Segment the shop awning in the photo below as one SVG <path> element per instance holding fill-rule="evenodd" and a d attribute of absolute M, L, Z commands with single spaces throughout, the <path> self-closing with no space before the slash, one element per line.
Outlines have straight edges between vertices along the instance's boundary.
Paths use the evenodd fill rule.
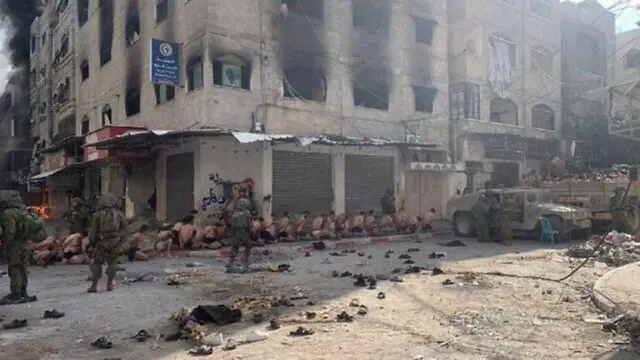
<path fill-rule="evenodd" d="M 42 180 L 48 178 L 48 177 L 61 171 L 65 169 L 63 168 L 58 168 L 60 169 L 56 169 L 43 172 L 35 175 L 29 178 L 29 180 Z"/>
<path fill-rule="evenodd" d="M 199 128 L 197 129 L 169 130 L 154 130 L 132 131 L 101 141 L 85 144 L 84 147 L 108 148 L 115 147 L 130 148 L 149 146 L 161 140 L 191 137 L 232 136 L 240 143 L 269 142 L 277 141 L 282 142 L 296 142 L 304 146 L 312 144 L 348 146 L 406 146 L 416 148 L 438 149 L 442 144 L 428 143 L 420 143 L 396 141 L 380 138 L 359 138 L 335 135 L 320 134 L 312 135 L 266 134 L 240 132 L 218 128 Z"/>

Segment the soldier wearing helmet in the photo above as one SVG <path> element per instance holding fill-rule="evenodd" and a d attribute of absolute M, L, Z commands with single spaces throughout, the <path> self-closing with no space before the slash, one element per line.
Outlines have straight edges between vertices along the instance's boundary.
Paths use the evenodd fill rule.
<path fill-rule="evenodd" d="M 252 229 L 251 208 L 251 202 L 246 196 L 246 192 L 241 192 L 239 197 L 236 201 L 234 205 L 230 223 L 232 232 L 232 249 L 230 258 L 227 267 L 229 271 L 233 271 L 233 266 L 240 247 L 244 245 L 243 262 L 243 270 L 247 271 L 249 267 L 249 259 L 251 251 L 251 233 Z"/>

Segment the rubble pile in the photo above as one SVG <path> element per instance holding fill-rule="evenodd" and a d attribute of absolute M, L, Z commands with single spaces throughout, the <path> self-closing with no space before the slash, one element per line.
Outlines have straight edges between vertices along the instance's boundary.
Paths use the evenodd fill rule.
<path fill-rule="evenodd" d="M 569 181 L 576 183 L 596 182 L 605 183 L 623 183 L 628 181 L 629 169 L 629 165 L 614 165 L 612 168 L 599 170 L 590 169 L 578 172 L 572 172 L 561 178 L 552 178 L 548 176 L 543 180 L 543 183 L 548 184 L 552 184 L 560 182 Z"/>
<path fill-rule="evenodd" d="M 582 244 L 570 246 L 566 251 L 566 255 L 573 258 L 587 258 L 592 257 L 597 261 L 605 263 L 609 266 L 616 267 L 622 266 L 634 262 L 640 261 L 640 243 L 633 240 L 633 237 L 627 234 L 619 233 L 613 231 L 606 236 L 601 246 L 596 250 L 596 246 L 601 240 L 601 236 L 594 236 L 589 240 Z"/>

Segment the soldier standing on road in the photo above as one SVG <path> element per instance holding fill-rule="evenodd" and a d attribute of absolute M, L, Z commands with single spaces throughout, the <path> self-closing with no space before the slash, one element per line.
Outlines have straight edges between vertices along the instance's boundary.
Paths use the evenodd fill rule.
<path fill-rule="evenodd" d="M 84 233 L 87 229 L 89 218 L 89 212 L 87 204 L 80 197 L 76 197 L 71 200 L 71 209 L 69 214 L 70 230 L 70 234 L 80 233 Z"/>
<path fill-rule="evenodd" d="M 107 264 L 106 272 L 108 280 L 106 290 L 112 292 L 116 275 L 118 257 L 120 252 L 126 226 L 126 221 L 123 213 L 118 208 L 118 198 L 112 194 L 101 194 L 98 200 L 96 212 L 91 217 L 89 235 L 89 243 L 91 258 L 90 262 L 91 278 L 92 283 L 87 292 L 93 293 L 97 292 L 97 284 L 102 275 L 102 264 Z"/>
<path fill-rule="evenodd" d="M 29 296 L 27 292 L 28 280 L 28 275 L 27 268 L 29 257 L 31 253 L 28 243 L 28 235 L 27 230 L 29 227 L 27 223 L 30 219 L 19 192 L 12 190 L 2 190 L 0 193 L 0 204 L 3 244 L 5 254 L 8 264 L 8 274 L 10 278 L 10 294 L 4 297 L 1 302 L 4 305 L 8 304 L 30 302 L 38 300 L 35 296 Z"/>
<path fill-rule="evenodd" d="M 634 232 L 630 227 L 627 220 L 626 215 L 626 202 L 624 198 L 624 193 L 625 189 L 621 186 L 617 186 L 614 191 L 613 195 L 610 199 L 610 211 L 612 215 L 612 223 L 613 229 L 624 233 L 628 233 L 630 234 Z"/>
<path fill-rule="evenodd" d="M 478 239 L 479 242 L 490 242 L 490 229 L 489 224 L 487 218 L 489 211 L 489 207 L 486 196 L 483 192 L 480 196 L 477 202 L 473 205 L 471 209 L 474 219 L 475 226 Z"/>
<path fill-rule="evenodd" d="M 249 261 L 251 250 L 251 233 L 252 229 L 251 210 L 251 202 L 246 197 L 242 196 L 235 203 L 230 223 L 232 232 L 232 248 L 230 258 L 227 267 L 229 271 L 233 271 L 234 263 L 240 247 L 244 245 L 243 262 L 243 270 L 248 272 L 249 266 Z"/>
<path fill-rule="evenodd" d="M 506 245 L 511 245 L 512 243 L 511 220 L 514 204 L 512 198 L 505 198 L 503 202 L 499 206 L 499 232 L 498 236 L 501 244 Z"/>

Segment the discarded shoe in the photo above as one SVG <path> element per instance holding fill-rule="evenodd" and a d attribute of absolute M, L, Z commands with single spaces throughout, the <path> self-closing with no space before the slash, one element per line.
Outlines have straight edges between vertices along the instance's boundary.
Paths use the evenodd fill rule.
<path fill-rule="evenodd" d="M 296 329 L 296 330 L 289 333 L 290 336 L 298 337 L 301 336 L 306 336 L 313 335 L 314 333 L 314 331 L 301 326 Z"/>
<path fill-rule="evenodd" d="M 368 313 L 368 309 L 365 305 L 361 305 L 358 310 L 357 313 L 358 315 L 363 316 L 367 315 Z"/>
<path fill-rule="evenodd" d="M 407 249 L 407 252 L 410 253 L 414 252 L 418 252 L 421 250 L 418 248 L 411 248 Z"/>
<path fill-rule="evenodd" d="M 335 270 L 333 270 L 332 273 L 332 277 L 335 278 L 339 277 L 340 275 L 339 271 Z"/>
<path fill-rule="evenodd" d="M 355 282 L 354 281 L 354 286 L 361 287 L 366 287 L 367 285 L 367 284 L 365 280 L 364 276 L 359 276 Z"/>
<path fill-rule="evenodd" d="M 101 337 L 91 343 L 91 346 L 95 347 L 99 349 L 111 349 L 113 346 L 112 342 L 105 338 L 105 337 Z"/>
<path fill-rule="evenodd" d="M 206 345 L 202 345 L 198 347 L 191 349 L 188 353 L 193 356 L 207 356 L 212 354 L 214 349 L 210 346 Z"/>
<path fill-rule="evenodd" d="M 411 259 L 411 256 L 407 254 L 401 254 L 399 257 L 399 259 Z"/>
<path fill-rule="evenodd" d="M 21 319 L 16 319 L 11 322 L 3 325 L 3 329 L 8 330 L 13 330 L 23 328 L 28 326 L 28 321 L 25 319 L 19 320 Z"/>
<path fill-rule="evenodd" d="M 365 253 L 364 252 L 360 252 L 356 254 L 360 257 L 364 257 L 365 255 Z"/>
<path fill-rule="evenodd" d="M 281 325 L 280 320 L 277 318 L 272 318 L 270 322 L 270 327 L 268 327 L 272 330 L 275 330 L 280 329 Z"/>
<path fill-rule="evenodd" d="M 346 271 L 342 273 L 341 272 L 340 277 L 350 277 L 354 275 L 351 272 L 347 271 Z"/>
<path fill-rule="evenodd" d="M 315 304 L 315 302 L 311 301 L 309 301 L 304 305 L 309 306 L 314 306 Z"/>
<path fill-rule="evenodd" d="M 377 287 L 377 280 L 374 278 L 370 278 L 368 279 L 369 284 L 368 289 L 371 290 L 375 290 Z"/>
<path fill-rule="evenodd" d="M 442 283 L 442 285 L 454 285 L 454 282 L 453 281 L 449 279 L 445 279 Z"/>
<path fill-rule="evenodd" d="M 402 283 L 403 281 L 403 279 L 397 276 L 393 277 L 389 280 L 392 282 L 398 283 Z"/>
<path fill-rule="evenodd" d="M 416 274 L 420 273 L 422 269 L 420 267 L 416 266 L 411 266 L 405 270 L 404 273 L 407 274 Z"/>
<path fill-rule="evenodd" d="M 31 296 L 27 295 L 27 296 L 22 297 L 15 302 L 15 304 L 22 304 L 34 302 L 38 301 L 37 296 Z"/>
<path fill-rule="evenodd" d="M 432 271 L 432 276 L 436 276 L 439 275 L 444 274 L 444 271 L 441 269 L 437 267 L 435 267 Z"/>
<path fill-rule="evenodd" d="M 316 313 L 311 311 L 307 311 L 305 314 L 306 319 L 309 320 L 315 319 L 316 315 L 317 315 Z"/>
<path fill-rule="evenodd" d="M 326 249 L 326 244 L 324 242 L 320 241 L 316 242 L 315 241 L 312 245 L 313 249 L 316 250 L 321 251 Z"/>
<path fill-rule="evenodd" d="M 435 259 L 444 258 L 446 257 L 446 253 L 442 252 L 433 252 L 427 257 L 430 259 Z"/>
<path fill-rule="evenodd" d="M 305 253 L 305 257 L 310 257 L 311 255 L 312 254 L 308 251 L 306 252 Z"/>
<path fill-rule="evenodd" d="M 46 319 L 57 319 L 61 318 L 65 316 L 65 313 L 59 311 L 55 309 L 51 310 L 46 310 L 44 313 L 43 318 Z"/>
<path fill-rule="evenodd" d="M 415 261 L 414 261 L 410 259 L 407 260 L 403 263 L 406 264 L 415 264 Z"/>
<path fill-rule="evenodd" d="M 355 299 L 352 299 L 349 305 L 351 307 L 359 307 L 360 305 L 360 304 L 359 300 L 354 298 Z"/>
<path fill-rule="evenodd" d="M 392 272 L 392 274 L 396 274 L 401 273 L 404 271 L 402 268 L 395 268 Z"/>
<path fill-rule="evenodd" d="M 377 294 L 377 298 L 381 300 L 386 298 L 386 294 L 384 292 L 380 292 Z"/>
<path fill-rule="evenodd" d="M 139 342 L 143 342 L 150 338 L 151 338 L 151 336 L 147 330 L 140 330 L 134 337 L 135 340 Z"/>
<path fill-rule="evenodd" d="M 339 322 L 353 322 L 354 318 L 350 315 L 344 311 L 342 312 L 336 316 L 336 320 Z"/>

